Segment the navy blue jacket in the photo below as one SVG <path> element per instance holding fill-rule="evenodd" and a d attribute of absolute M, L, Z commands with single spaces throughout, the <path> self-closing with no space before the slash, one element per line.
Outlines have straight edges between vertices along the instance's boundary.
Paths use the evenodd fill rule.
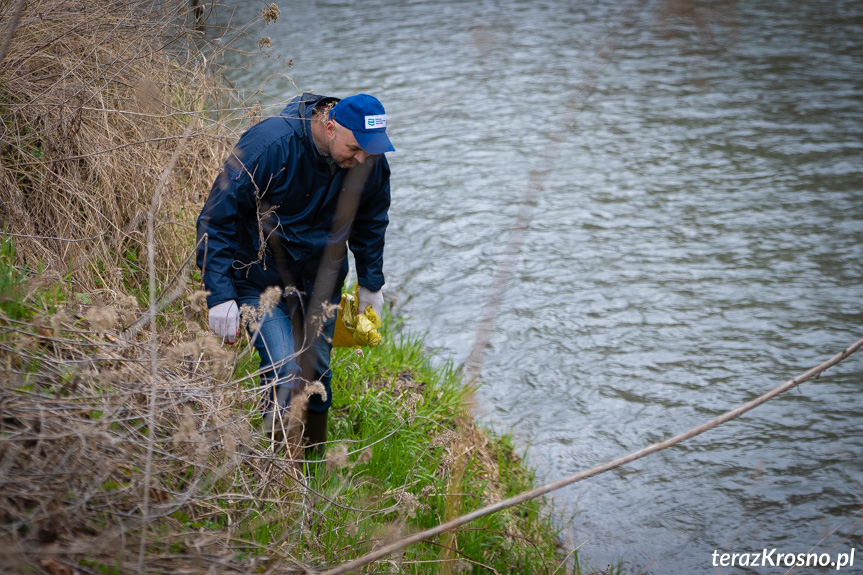
<path fill-rule="evenodd" d="M 289 277 L 295 287 L 307 293 L 311 292 L 324 249 L 331 238 L 333 217 L 345 177 L 350 170 L 331 166 L 319 152 L 311 136 L 310 118 L 314 105 L 337 99 L 305 94 L 292 100 L 279 116 L 264 119 L 242 135 L 225 167 L 214 183 L 197 223 L 198 241 L 206 233 L 209 238 L 198 246 L 197 264 L 202 269 L 209 307 L 237 298 L 236 281 L 262 289 L 274 285 L 283 287 L 285 277 Z M 385 233 L 390 202 L 389 167 L 384 155 L 369 157 L 374 164 L 362 190 L 358 208 L 348 236 L 348 245 L 354 254 L 359 284 L 374 292 L 385 284 L 382 270 Z M 339 281 L 331 298 L 336 300 L 347 270 L 347 258 L 341 262 Z M 278 241 L 276 254 L 271 244 Z"/>

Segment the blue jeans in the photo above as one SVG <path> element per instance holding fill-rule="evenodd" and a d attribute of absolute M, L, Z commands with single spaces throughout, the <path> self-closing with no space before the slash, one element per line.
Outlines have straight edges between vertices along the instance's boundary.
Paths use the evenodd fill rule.
<path fill-rule="evenodd" d="M 318 393 L 309 398 L 308 410 L 321 413 L 328 410 L 332 402 L 330 361 L 331 343 L 335 325 L 335 317 L 328 319 L 325 323 L 321 334 L 306 343 L 307 349 L 302 351 L 302 328 L 304 318 L 299 295 L 282 299 L 274 309 L 263 320 L 259 333 L 249 332 L 260 358 L 261 384 L 265 390 L 262 406 L 265 417 L 275 411 L 274 407 L 277 402 L 283 410 L 287 409 L 292 395 L 299 391 L 302 366 L 307 363 L 307 381 L 321 381 L 328 395 L 325 401 Z M 238 307 L 244 304 L 258 308 L 261 289 L 249 286 L 235 285 L 238 293 Z M 303 301 L 304 307 L 309 301 Z"/>

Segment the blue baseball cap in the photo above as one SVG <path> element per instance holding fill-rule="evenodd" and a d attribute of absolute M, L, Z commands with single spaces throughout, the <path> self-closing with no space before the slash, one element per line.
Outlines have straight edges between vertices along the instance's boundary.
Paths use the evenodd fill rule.
<path fill-rule="evenodd" d="M 357 94 L 340 100 L 332 109 L 329 114 L 329 119 L 334 120 L 352 132 L 357 142 L 364 151 L 370 154 L 381 154 L 385 152 L 395 151 L 386 133 L 386 115 L 383 105 L 375 98 L 366 94 Z"/>

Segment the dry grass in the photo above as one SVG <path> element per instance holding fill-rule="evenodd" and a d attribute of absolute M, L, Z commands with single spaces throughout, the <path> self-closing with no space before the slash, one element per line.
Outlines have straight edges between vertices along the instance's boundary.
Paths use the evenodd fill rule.
<path fill-rule="evenodd" d="M 0 425 L 0 457 L 4 478 L 0 503 L 1 565 L 10 568 L 52 559 L 63 561 L 84 557 L 97 562 L 100 557 L 126 571 L 136 562 L 135 548 L 145 520 L 161 528 L 151 535 L 150 559 L 159 560 L 159 549 L 182 554 L 194 523 L 211 521 L 240 523 L 255 510 L 245 503 L 256 498 L 280 498 L 290 491 L 273 466 L 289 466 L 263 451 L 256 452 L 247 446 L 256 445 L 248 418 L 253 401 L 229 378 L 233 357 L 204 333 L 174 348 L 173 358 L 160 361 L 156 386 L 155 439 L 156 466 L 148 487 L 144 485 L 145 444 L 150 378 L 148 346 L 122 339 L 113 330 L 98 334 L 87 329 L 87 320 L 65 312 L 53 331 L 39 330 L 39 320 L 26 324 L 8 320 L 3 323 L 0 356 L 2 363 L 2 421 Z M 216 483 L 228 494 L 218 505 L 206 498 Z M 197 538 L 198 551 L 206 554 L 207 542 Z M 144 496 L 149 499 L 146 517 L 141 514 Z"/>
<path fill-rule="evenodd" d="M 195 238 L 194 221 L 215 175 L 237 135 L 224 125 L 247 125 L 261 112 L 228 94 L 205 64 L 217 56 L 182 11 L 187 5 L 140 2 L 87 3 L 69 0 L 30 0 L 12 28 L 19 2 L 0 3 L 0 143 L 0 220 L 15 245 L 14 259 L 0 242 L 0 571 L 50 574 L 160 572 L 230 573 L 269 570 L 304 572 L 320 562 L 335 564 L 401 533 L 412 522 L 441 520 L 435 507 L 450 505 L 449 513 L 489 496 L 500 500 L 498 453 L 466 418 L 451 434 L 439 419 L 459 414 L 461 394 L 451 385 L 448 394 L 404 375 L 420 362 L 418 354 L 398 364 L 395 395 L 354 380 L 370 400 L 360 409 L 334 410 L 334 425 L 368 434 L 333 447 L 329 465 L 301 468 L 259 433 L 257 366 L 249 347 L 224 348 L 207 332 L 204 299 L 187 285 L 187 263 Z M 465 556 L 452 537 L 442 560 L 433 541 L 413 571 L 442 562 L 461 568 Z M 519 519 L 505 522 L 492 547 L 505 559 L 525 535 Z M 148 220 L 155 216 L 155 287 L 148 287 Z M 162 294 L 157 325 L 151 325 L 143 308 L 149 290 Z M 401 448 L 407 429 L 431 470 L 420 475 L 416 453 Z M 370 476 L 374 465 L 383 476 L 404 474 L 404 481 L 389 486 Z M 270 3 L 260 15 L 268 23 L 279 16 L 278 8 Z M 465 445 L 473 445 L 470 478 L 466 478 Z M 476 490 L 469 497 L 459 494 L 471 479 Z M 342 370 L 364 369 L 343 358 Z M 390 350 L 398 358 L 417 351 Z M 479 530 L 464 530 L 459 537 L 475 536 Z"/>
<path fill-rule="evenodd" d="M 199 526 L 226 527 L 242 524 L 266 501 L 296 501 L 295 468 L 263 447 L 268 444 L 252 430 L 257 398 L 231 377 L 236 357 L 201 329 L 207 317 L 196 294 L 189 303 L 161 313 L 159 333 L 150 332 L 138 303 L 147 295 L 147 218 L 154 207 L 157 288 L 176 300 L 186 281 L 171 282 L 194 246 L 194 222 L 204 198 L 235 136 L 222 123 L 247 113 L 241 104 L 226 112 L 230 98 L 205 62 L 216 55 L 188 25 L 184 3 L 116 2 L 92 3 L 58 0 L 32 0 L 17 17 L 18 1 L 0 6 L 0 40 L 5 52 L 0 75 L 0 220 L 16 246 L 13 266 L 31 279 L 0 295 L 2 302 L 24 302 L 0 314 L 0 570 L 38 568 L 54 574 L 86 569 L 85 557 L 97 571 L 102 560 L 119 572 L 141 570 L 136 545 L 143 537 L 150 570 L 173 554 L 172 569 L 184 564 L 206 571 L 230 571 L 235 551 L 212 551 L 215 539 L 198 536 Z M 45 287 L 62 278 L 67 289 L 50 305 L 38 305 L 32 298 Z M 151 371 L 149 337 L 155 337 L 158 351 L 155 374 Z M 155 206 L 153 202 L 166 168 L 176 158 Z M 131 324 L 136 328 L 123 334 L 119 326 Z M 193 537 L 194 554 L 183 551 Z"/>
<path fill-rule="evenodd" d="M 146 215 L 158 180 L 193 119 L 198 118 L 158 207 L 157 258 L 162 277 L 179 266 L 194 238 L 194 206 L 199 206 L 226 152 L 226 140 L 217 136 L 207 110 L 218 106 L 222 95 L 205 70 L 203 57 L 186 38 L 192 34 L 178 15 L 165 10 L 165 6 L 139 2 L 109 2 L 87 7 L 85 3 L 59 0 L 28 1 L 11 41 L 0 75 L 0 216 L 8 232 L 16 236 L 19 264 L 31 269 L 46 267 L 55 277 L 70 276 L 82 290 L 116 292 L 122 289 L 124 269 L 140 282 L 142 276 L 129 268 L 144 251 Z M 2 33 L 7 38 L 13 6 L 8 2 L 2 10 Z"/>
<path fill-rule="evenodd" d="M 408 372 L 365 384 L 374 396 L 387 401 L 374 408 L 391 414 L 389 418 L 377 414 L 372 424 L 380 429 L 361 442 L 338 440 L 329 448 L 327 464 L 309 477 L 259 432 L 257 380 L 236 365 L 254 367 L 243 352 L 219 345 L 203 328 L 205 312 L 197 311 L 194 293 L 183 307 L 160 316 L 181 332 L 162 330 L 157 334 L 160 353 L 156 378 L 151 377 L 149 334 L 143 330 L 129 340 L 117 329 L 122 315 L 141 311 L 68 304 L 51 315 L 44 306 L 27 320 L 0 314 L 0 572 L 23 572 L 37 567 L 50 574 L 161 572 L 232 573 L 272 567 L 288 573 L 304 573 L 315 564 L 338 562 L 416 529 L 421 516 L 439 521 L 458 513 L 467 504 L 478 505 L 502 499 L 501 465 L 520 476 L 515 454 L 494 444 L 434 386 L 418 381 Z M 385 488 L 369 475 L 373 465 L 389 468 L 390 449 L 410 435 L 416 442 L 420 422 L 429 420 L 417 407 L 434 404 L 432 397 L 455 416 L 446 424 L 432 424 L 439 435 L 423 449 L 443 452 L 433 462 L 434 476 L 408 471 L 403 482 Z M 483 558 L 463 549 L 452 534 L 423 552 L 428 564 L 445 571 Z M 505 547 L 549 540 L 514 513 L 501 518 L 498 537 Z M 336 410 L 335 425 L 352 427 L 373 414 Z M 35 300 L 22 297 L 25 308 L 40 309 Z M 473 488 L 468 488 L 465 471 L 470 464 Z M 409 449 L 411 459 L 431 456 Z M 317 540 L 334 540 L 339 544 L 330 548 Z M 143 568 L 137 549 L 144 545 Z M 152 456 L 147 448 L 152 429 Z"/>

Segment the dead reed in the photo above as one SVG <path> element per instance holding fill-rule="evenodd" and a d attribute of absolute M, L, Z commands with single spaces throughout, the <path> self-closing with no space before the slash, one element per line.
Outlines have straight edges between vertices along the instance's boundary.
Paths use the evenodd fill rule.
<path fill-rule="evenodd" d="M 296 486 L 280 472 L 294 469 L 253 438 L 256 397 L 232 379 L 235 357 L 201 329 L 207 314 L 197 301 L 161 313 L 156 331 L 140 322 L 147 293 L 147 219 L 153 215 L 157 289 L 174 299 L 185 290 L 185 274 L 172 284 L 194 244 L 194 219 L 235 135 L 223 129 L 229 95 L 206 62 L 216 55 L 186 23 L 184 3 L 130 2 L 85 3 L 61 0 L 35 0 L 0 6 L 0 42 L 4 46 L 0 87 L 0 214 L 4 235 L 15 243 L 14 256 L 4 239 L 0 325 L 0 559 L 2 570 L 40 567 L 53 574 L 99 566 L 102 557 L 119 571 L 135 570 L 137 541 L 145 539 L 148 561 L 159 561 L 164 553 L 177 555 L 202 525 L 241 525 L 261 502 L 295 498 Z M 195 536 L 195 548 L 207 570 L 220 570 L 231 562 L 232 552 L 208 553 L 209 540 Z M 153 379 L 147 338 L 156 337 L 159 351 Z M 166 166 L 174 159 L 173 170 L 160 188 Z M 47 285 L 64 286 L 44 297 Z M 132 324 L 137 328 L 123 334 L 120 326 Z M 149 406 L 154 385 L 155 410 Z"/>
<path fill-rule="evenodd" d="M 142 284 L 147 277 L 136 268 L 146 250 L 145 226 L 151 194 L 180 139 L 188 140 L 157 211 L 158 262 L 161 276 L 176 269 L 194 235 L 192 207 L 199 206 L 225 154 L 227 143 L 207 120 L 225 98 L 205 67 L 205 58 L 189 37 L 199 33 L 188 30 L 177 11 L 166 10 L 163 3 L 109 2 L 94 5 L 64 0 L 35 0 L 28 3 L 14 29 L 12 2 L 0 9 L 2 34 L 11 40 L 0 74 L 0 215 L 7 232 L 16 238 L 18 263 L 30 269 L 46 268 L 55 278 L 70 277 L 84 291 L 100 294 L 106 302 L 113 301 L 125 282 Z M 190 135 L 183 135 L 194 117 L 202 120 Z"/>
<path fill-rule="evenodd" d="M 340 439 L 326 465 L 299 466 L 260 432 L 257 362 L 248 343 L 228 349 L 206 331 L 206 308 L 187 267 L 195 236 L 194 221 L 215 176 L 237 135 L 224 126 L 246 123 L 261 111 L 236 100 L 210 66 L 217 53 L 197 26 L 208 10 L 195 1 L 191 20 L 185 3 L 32 0 L 0 4 L 0 215 L 4 231 L 0 240 L 0 572 L 49 574 L 163 572 L 230 573 L 255 571 L 306 572 L 358 555 L 404 533 L 526 487 L 529 477 L 507 446 L 489 440 L 471 425 L 450 426 L 465 414 L 454 370 L 442 376 L 430 367 L 418 341 L 376 348 L 374 358 L 344 354 L 333 362 L 341 396 L 334 406 L 332 422 Z M 518 565 L 518 572 L 545 572 L 555 544 L 537 508 L 525 507 L 443 541 L 431 541 L 392 568 L 420 573 L 443 566 L 454 573 L 479 564 Z M 159 292 L 158 316 L 154 323 L 143 306 Z M 268 24 L 280 16 L 272 3 L 260 15 Z M 152 276 L 148 247 L 156 250 Z"/>

